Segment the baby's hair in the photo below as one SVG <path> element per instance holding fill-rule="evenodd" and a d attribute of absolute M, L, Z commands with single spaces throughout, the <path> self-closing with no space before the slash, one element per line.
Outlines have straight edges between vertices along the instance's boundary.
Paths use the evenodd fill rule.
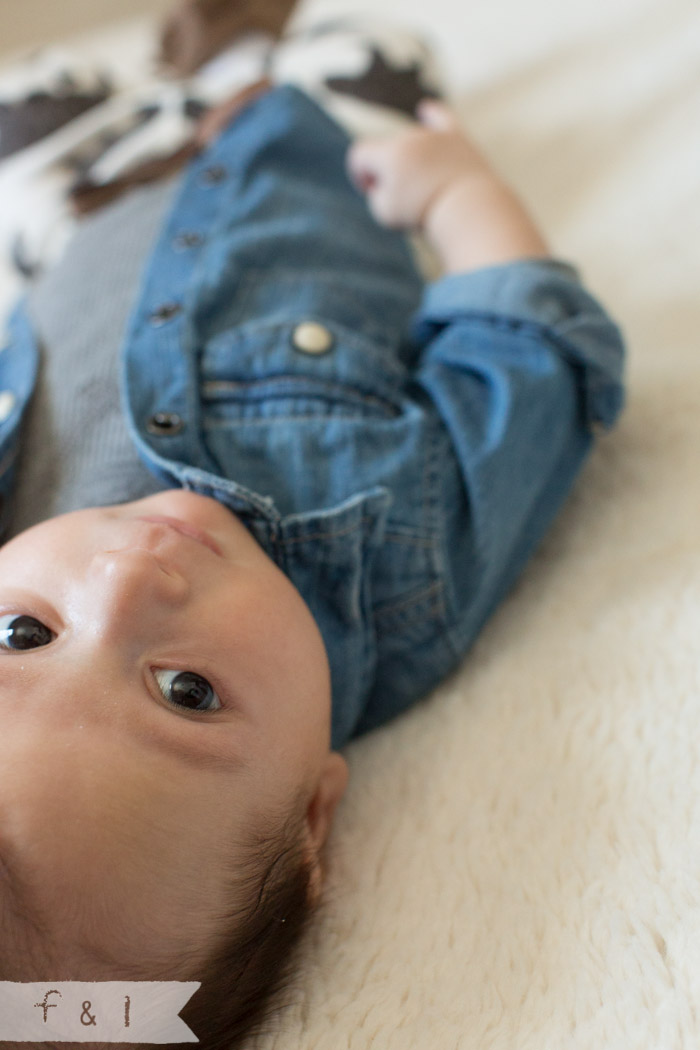
<path fill-rule="evenodd" d="M 288 1005 L 294 975 L 300 960 L 303 940 L 317 909 L 311 893 L 313 862 L 302 849 L 302 815 L 294 811 L 283 826 L 266 835 L 257 835 L 246 866 L 244 899 L 249 903 L 242 908 L 240 870 L 236 874 L 229 913 L 219 919 L 227 934 L 195 978 L 201 981 L 201 986 L 180 1015 L 198 1037 L 200 1050 L 242 1050 L 253 1037 L 262 1035 L 269 1027 L 274 1015 Z M 152 1045 L 144 1044 L 137 1050 L 152 1050 Z"/>
<path fill-rule="evenodd" d="M 202 984 L 179 1014 L 200 1041 L 191 1045 L 202 1050 L 243 1050 L 252 1040 L 271 1030 L 275 1016 L 291 1003 L 292 982 L 301 960 L 304 938 L 319 907 L 318 897 L 311 892 L 314 860 L 304 848 L 303 832 L 305 809 L 299 794 L 283 819 L 269 817 L 252 831 L 242 853 L 237 847 L 235 869 L 229 883 L 229 906 L 214 921 L 223 932 L 213 948 L 194 947 L 190 958 L 180 957 L 144 973 L 142 967 L 121 965 L 92 980 L 196 980 Z M 0 979 L 30 981 L 50 979 L 55 981 L 77 979 L 41 966 L 41 948 L 31 951 L 31 975 L 26 973 L 27 965 L 11 965 L 9 959 L 0 957 Z M 45 1041 L 31 1043 L 38 1050 L 63 1050 L 67 1043 Z M 93 1042 L 81 1044 L 87 1050 L 112 1050 L 114 1043 Z M 121 1044 L 141 1050 L 153 1050 L 154 1043 Z M 25 909 L 17 911 L 30 926 L 39 929 Z M 158 1045 L 183 1049 L 184 1042 Z"/>

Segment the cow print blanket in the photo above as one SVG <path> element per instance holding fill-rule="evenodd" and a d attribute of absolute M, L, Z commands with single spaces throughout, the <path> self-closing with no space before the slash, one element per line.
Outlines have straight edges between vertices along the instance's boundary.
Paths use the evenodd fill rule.
<path fill-rule="evenodd" d="M 81 215 L 144 180 L 144 171 L 167 173 L 186 159 L 198 123 L 211 108 L 260 78 L 296 83 L 324 102 L 367 104 L 396 118 L 410 119 L 420 97 L 443 94 L 434 56 L 424 40 L 381 23 L 345 19 L 311 25 L 278 39 L 260 32 L 248 32 L 201 67 L 193 76 L 176 78 L 155 68 L 156 32 L 141 64 L 119 61 L 127 49 L 115 34 L 113 52 L 102 49 L 98 58 L 80 46 L 54 45 L 36 49 L 0 70 L 0 261 L 20 282 L 32 279 L 59 259 Z"/>

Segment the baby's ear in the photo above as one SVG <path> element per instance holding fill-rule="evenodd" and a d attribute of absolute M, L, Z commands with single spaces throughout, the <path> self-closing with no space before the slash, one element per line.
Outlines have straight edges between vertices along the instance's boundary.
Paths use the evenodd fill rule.
<path fill-rule="evenodd" d="M 325 842 L 329 832 L 335 810 L 346 789 L 349 775 L 348 765 L 344 757 L 339 752 L 331 751 L 326 757 L 314 792 L 307 806 L 306 820 L 307 824 L 308 844 L 314 852 L 319 852 Z"/>
<path fill-rule="evenodd" d="M 315 897 L 320 891 L 323 875 L 321 856 L 322 850 L 329 833 L 336 808 L 346 790 L 349 774 L 347 762 L 338 752 L 330 751 L 325 760 L 316 787 L 307 807 L 306 818 L 306 847 L 314 863 L 314 873 L 310 889 Z"/>

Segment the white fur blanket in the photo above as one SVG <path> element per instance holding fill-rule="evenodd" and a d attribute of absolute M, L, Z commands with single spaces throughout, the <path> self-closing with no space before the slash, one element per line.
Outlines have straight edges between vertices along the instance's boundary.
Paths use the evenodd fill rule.
<path fill-rule="evenodd" d="M 563 512 L 514 592 L 491 620 L 459 672 L 413 710 L 347 748 L 352 780 L 333 827 L 328 905 L 314 929 L 308 966 L 300 977 L 296 1002 L 279 1017 L 279 1033 L 261 1040 L 261 1050 L 594 1050 L 689 1050 L 700 1045 L 700 486 L 700 11 L 695 0 L 489 0 L 489 4 L 401 0 L 308 0 L 299 19 L 363 8 L 429 30 L 443 54 L 466 127 L 530 204 L 559 256 L 580 263 L 585 280 L 623 327 L 629 348 L 627 409 L 617 430 L 602 438 Z"/>

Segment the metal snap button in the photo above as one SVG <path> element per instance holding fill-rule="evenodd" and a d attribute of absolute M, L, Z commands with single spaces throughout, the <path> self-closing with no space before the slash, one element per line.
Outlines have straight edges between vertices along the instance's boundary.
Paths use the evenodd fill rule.
<path fill-rule="evenodd" d="M 296 326 L 292 334 L 292 343 L 295 349 L 306 354 L 319 355 L 328 352 L 334 344 L 333 334 L 324 326 L 316 322 L 304 322 Z"/>
<path fill-rule="evenodd" d="M 174 238 L 172 243 L 173 247 L 176 251 L 184 251 L 190 248 L 199 246 L 203 240 L 203 236 L 199 233 L 195 231 L 186 231 L 181 233 Z"/>
<path fill-rule="evenodd" d="M 13 392 L 6 390 L 0 392 L 0 422 L 4 422 L 9 417 L 13 410 L 16 403 L 16 397 Z"/>
<path fill-rule="evenodd" d="M 151 314 L 149 320 L 153 326 L 159 326 L 165 323 L 181 312 L 182 308 L 180 304 L 173 302 L 162 304 L 158 309 Z"/>
<path fill-rule="evenodd" d="M 219 165 L 213 165 L 200 172 L 199 181 L 201 185 L 207 186 L 215 184 L 226 178 L 227 172 L 223 166 Z"/>
<path fill-rule="evenodd" d="M 149 420 L 147 424 L 147 429 L 149 433 L 165 436 L 170 436 L 178 433 L 184 428 L 184 422 L 180 416 L 175 413 L 165 412 L 156 412 Z"/>

